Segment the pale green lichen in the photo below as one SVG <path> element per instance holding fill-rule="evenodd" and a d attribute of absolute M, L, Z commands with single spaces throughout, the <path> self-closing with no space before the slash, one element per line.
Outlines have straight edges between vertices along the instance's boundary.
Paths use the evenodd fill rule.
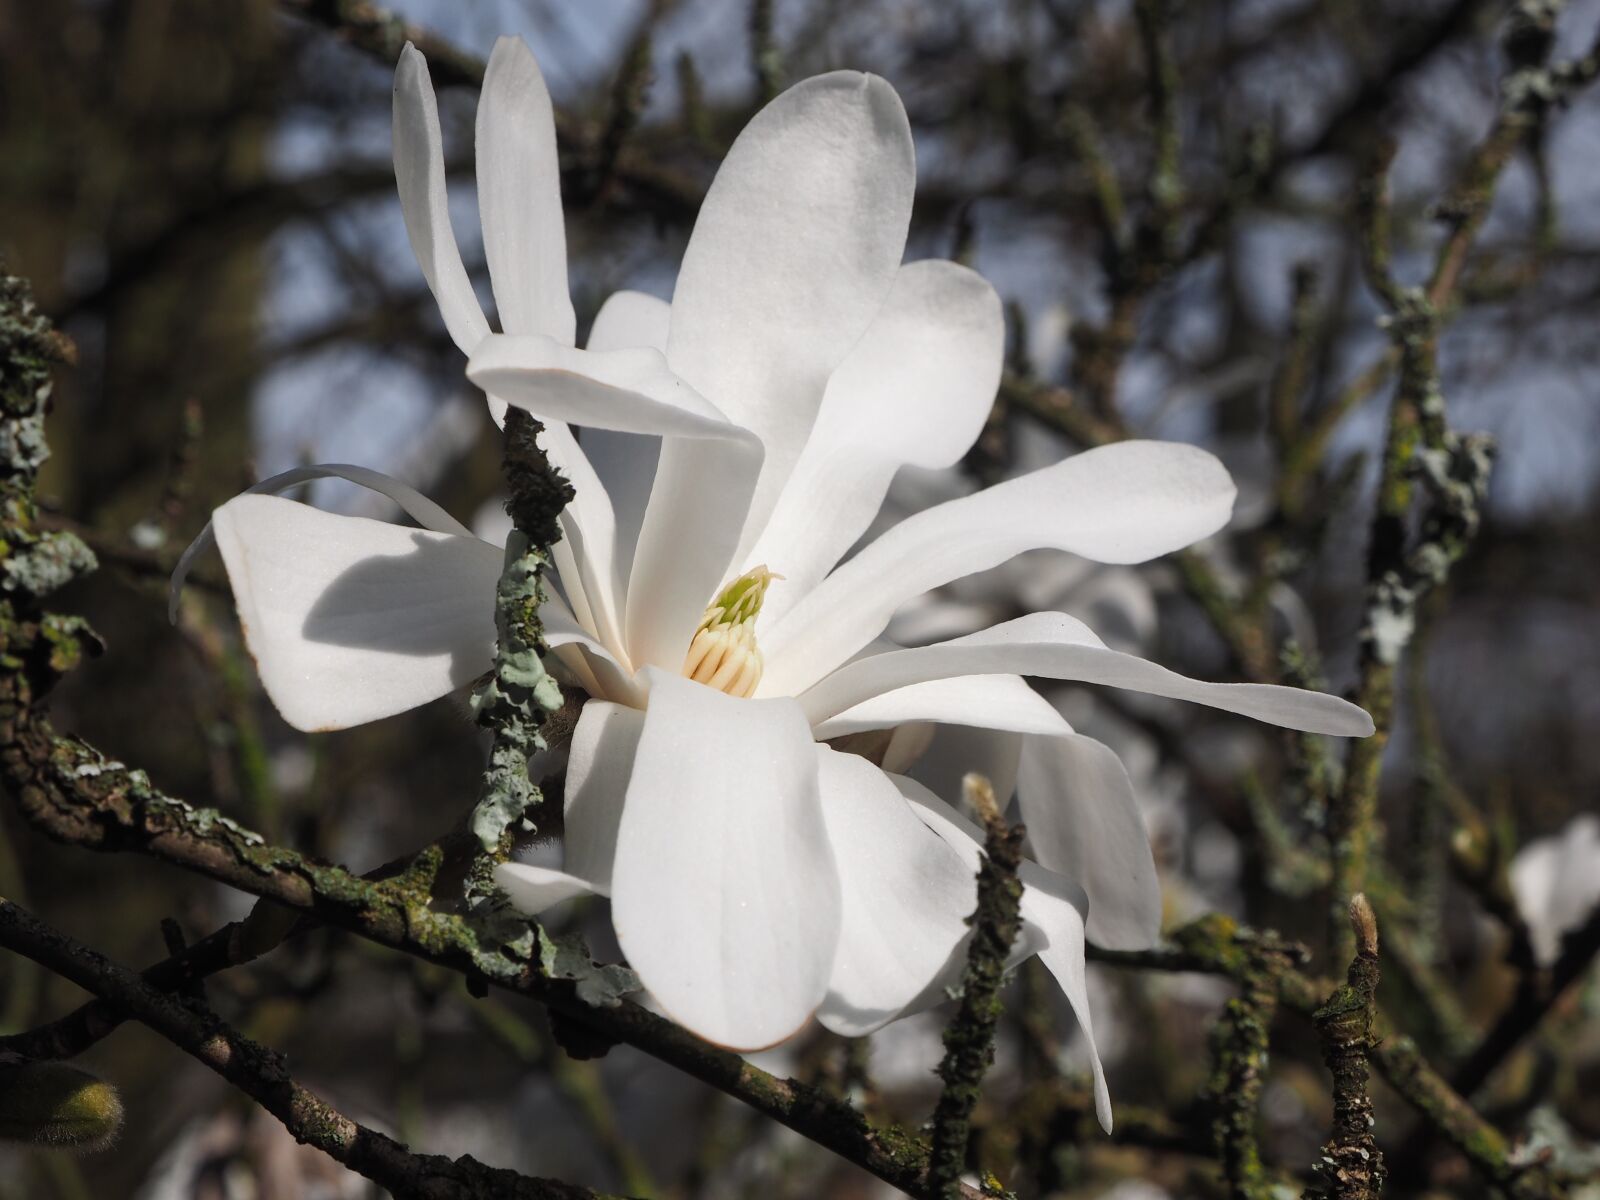
<path fill-rule="evenodd" d="M 540 631 L 537 614 L 544 597 L 540 575 L 548 559 L 521 534 L 514 531 L 507 543 L 505 565 L 496 592 L 496 623 L 498 647 L 494 671 L 474 695 L 471 703 L 478 723 L 494 731 L 494 742 L 470 825 L 486 853 L 500 848 L 506 835 L 515 828 L 532 829 L 526 814 L 543 798 L 528 769 L 533 758 L 545 745 L 540 728 L 547 716 L 562 705 L 559 683 L 545 671 L 538 652 Z"/>
<path fill-rule="evenodd" d="M 18 468 L 35 471 L 48 459 L 50 453 L 44 432 L 42 415 L 9 422 L 0 427 L 0 460 Z"/>
<path fill-rule="evenodd" d="M 642 986 L 635 972 L 621 965 L 594 963 L 580 936 L 576 934 L 553 937 L 541 928 L 538 932 L 539 962 L 542 975 L 547 979 L 572 981 L 579 1000 L 592 1007 L 615 1007 L 628 995 L 640 991 Z"/>

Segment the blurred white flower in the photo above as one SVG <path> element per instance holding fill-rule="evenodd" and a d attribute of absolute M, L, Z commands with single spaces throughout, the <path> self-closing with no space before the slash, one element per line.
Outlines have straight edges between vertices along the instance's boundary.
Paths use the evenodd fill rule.
<path fill-rule="evenodd" d="M 1157 934 L 1160 908 L 1148 843 L 1124 768 L 1107 746 L 1082 736 L 1020 679 L 1023 674 L 1106 684 L 1210 705 L 1290 727 L 1351 736 L 1371 732 L 1366 713 L 1336 698 L 1288 688 L 1198 683 L 1110 647 L 1065 613 L 1030 613 L 966 637 L 906 650 L 879 640 L 897 609 L 930 590 L 1042 546 L 1109 563 L 1141 562 L 1209 536 L 1228 520 L 1234 486 L 1213 456 L 1187 445 L 1135 441 L 1101 448 L 911 516 L 838 565 L 872 520 L 898 468 L 955 463 L 979 434 L 999 379 L 1004 336 L 998 297 L 976 273 L 951 262 L 902 263 L 915 175 L 909 126 L 895 91 L 877 77 L 842 71 L 804 81 L 767 105 L 737 140 L 707 194 L 670 304 L 623 292 L 602 307 L 586 350 L 574 349 L 550 104 L 531 53 L 507 38 L 490 60 L 478 115 L 479 194 L 487 257 L 505 334 L 492 334 L 466 279 L 446 213 L 437 116 L 421 56 L 408 49 L 396 73 L 396 166 L 412 241 L 473 379 L 498 407 L 517 405 L 545 422 L 547 451 L 577 487 L 555 555 L 561 590 L 540 612 L 557 668 L 591 695 L 572 738 L 567 775 L 564 870 L 508 863 L 496 875 L 516 904 L 530 914 L 582 892 L 610 896 L 617 940 L 658 1005 L 681 1024 L 718 1043 L 749 1050 L 783 1041 L 811 1018 L 853 1036 L 938 1001 L 960 970 L 980 845 L 978 831 L 937 794 L 896 772 L 917 750 L 897 733 L 947 723 L 1034 737 L 1020 767 L 1036 862 L 1024 864 L 1023 932 L 1013 957 L 1037 954 L 1059 981 L 1093 1046 L 1084 977 L 1085 926 L 1108 945 L 1147 945 Z M 214 528 L 265 689 L 291 725 L 335 729 L 401 712 L 470 682 L 493 664 L 492 601 L 503 555 L 416 496 L 384 483 L 431 531 L 332 515 L 271 495 L 245 495 L 216 510 Z M 627 436 L 577 442 L 567 422 Z M 1111 1112 L 1096 1058 L 1097 1107 L 1108 1128 Z"/>
<path fill-rule="evenodd" d="M 1515 856 L 1510 867 L 1510 883 L 1520 911 L 1527 924 L 1536 958 L 1541 965 L 1550 966 L 1560 955 L 1562 936 L 1583 924 L 1600 900 L 1600 816 L 1585 814 L 1574 818 L 1561 834 L 1529 841 Z"/>

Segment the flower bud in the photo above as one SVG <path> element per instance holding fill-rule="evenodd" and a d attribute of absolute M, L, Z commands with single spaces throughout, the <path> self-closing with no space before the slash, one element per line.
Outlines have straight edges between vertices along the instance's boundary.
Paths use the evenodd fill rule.
<path fill-rule="evenodd" d="M 89 1152 L 108 1148 L 121 1128 L 124 1110 L 115 1088 L 92 1074 L 61 1062 L 0 1061 L 0 1139 Z"/>

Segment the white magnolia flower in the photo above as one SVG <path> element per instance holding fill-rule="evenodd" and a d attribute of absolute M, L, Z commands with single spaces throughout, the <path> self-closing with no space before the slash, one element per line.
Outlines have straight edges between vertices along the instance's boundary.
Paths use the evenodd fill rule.
<path fill-rule="evenodd" d="M 1600 817 L 1588 813 L 1574 818 L 1561 833 L 1530 841 L 1517 852 L 1510 865 L 1509 880 L 1520 911 L 1528 927 L 1535 955 L 1541 966 L 1551 966 L 1560 956 L 1563 937 L 1583 924 L 1600 900 Z"/>
<path fill-rule="evenodd" d="M 671 304 L 623 292 L 602 307 L 586 349 L 575 350 L 550 99 L 532 56 L 519 41 L 501 40 L 489 63 L 477 117 L 479 201 L 487 259 L 504 333 L 493 334 L 472 292 L 448 220 L 437 114 L 423 59 L 408 48 L 396 73 L 395 158 L 407 228 L 448 327 L 492 403 L 520 405 L 546 423 L 547 449 L 577 487 L 556 552 L 561 593 L 542 612 L 554 664 L 591 694 L 572 739 L 565 800 L 564 871 L 507 864 L 497 878 L 528 913 L 582 892 L 609 896 L 618 941 L 659 1007 L 694 1032 L 737 1049 L 775 1045 L 815 1016 L 837 1032 L 856 1036 L 936 1000 L 960 967 L 979 851 L 977 831 L 942 798 L 845 747 L 907 723 L 943 722 L 1046 735 L 1055 752 L 1022 801 L 1038 862 L 1026 864 L 1019 959 L 1037 953 L 1057 978 L 1090 1036 L 1084 977 L 1084 930 L 1113 945 L 1144 945 L 1157 934 L 1158 902 L 1150 852 L 1125 772 L 1107 747 L 1078 735 L 1020 676 L 1081 680 L 1177 697 L 1297 728 L 1350 736 L 1371 732 L 1366 714 L 1336 698 L 1286 688 L 1198 683 L 1104 646 L 1085 625 L 1060 613 L 1037 613 L 941 644 L 901 650 L 878 640 L 897 608 L 928 590 L 1040 546 L 1116 564 L 1143 561 L 1203 538 L 1226 522 L 1235 490 L 1215 458 L 1189 446 L 1134 441 L 1104 448 L 904 520 L 840 566 L 900 467 L 952 464 L 977 437 L 999 380 L 1003 335 L 998 297 L 976 273 L 949 262 L 902 263 L 915 174 L 909 123 L 893 89 L 876 77 L 844 71 L 806 80 L 764 108 L 736 141 L 708 193 L 685 254 Z M 214 525 L 248 642 L 274 704 L 299 729 L 334 729 L 401 712 L 467 684 L 493 663 L 492 596 L 503 556 L 413 493 L 371 477 L 430 530 L 328 514 L 272 495 L 245 495 L 216 510 Z M 568 423 L 611 433 L 577 444 Z M 1101 1118 L 1111 1116 L 1095 1060 Z"/>

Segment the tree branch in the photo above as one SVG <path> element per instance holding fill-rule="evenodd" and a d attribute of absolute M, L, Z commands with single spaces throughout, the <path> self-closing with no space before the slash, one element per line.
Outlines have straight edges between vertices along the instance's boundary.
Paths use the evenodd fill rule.
<path fill-rule="evenodd" d="M 607 1200 L 590 1189 L 486 1166 L 467 1156 L 453 1160 L 440 1156 L 411 1153 L 405 1146 L 344 1116 L 291 1077 L 282 1056 L 244 1037 L 197 1001 L 158 990 L 132 972 L 47 926 L 8 900 L 0 897 L 0 945 L 25 956 L 131 1015 L 253 1098 L 281 1122 L 296 1138 L 391 1191 L 401 1200 Z"/>
<path fill-rule="evenodd" d="M 1386 1173 L 1374 1133 L 1373 1107 L 1367 1091 L 1367 1052 L 1372 1043 L 1376 989 L 1379 977 L 1377 924 L 1365 896 L 1359 893 L 1351 900 L 1349 911 L 1357 951 L 1349 967 L 1347 983 L 1335 991 L 1313 1016 L 1322 1045 L 1324 1058 L 1333 1079 L 1334 1111 L 1332 1138 L 1324 1146 L 1317 1168 L 1325 1183 L 1324 1195 L 1330 1200 L 1378 1200 Z"/>
<path fill-rule="evenodd" d="M 937 1072 L 944 1085 L 933 1114 L 928 1193 L 942 1200 L 953 1200 L 961 1195 L 960 1176 L 966 1167 L 971 1115 L 979 1097 L 982 1079 L 994 1060 L 994 1035 L 1002 1009 L 999 993 L 1011 947 L 1020 931 L 1020 904 L 1023 890 L 1018 875 L 1025 829 L 1006 824 L 990 784 L 980 776 L 968 775 L 965 782 L 967 792 L 986 828 L 986 841 L 978 874 L 977 905 L 969 920 L 972 929 L 958 1010 L 944 1032 L 945 1055 Z"/>

